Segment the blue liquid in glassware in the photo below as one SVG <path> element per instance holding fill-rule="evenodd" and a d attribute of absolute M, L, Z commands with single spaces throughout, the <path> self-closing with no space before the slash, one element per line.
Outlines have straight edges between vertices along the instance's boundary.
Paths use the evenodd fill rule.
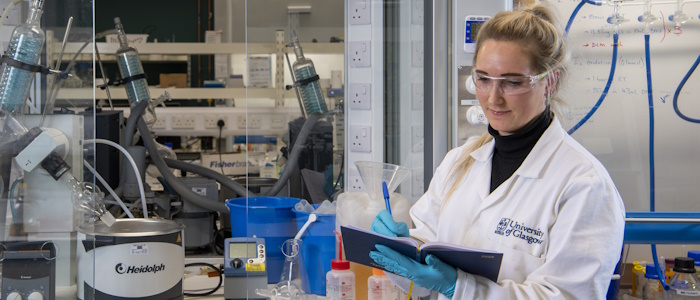
<path fill-rule="evenodd" d="M 11 113 L 15 111 L 23 108 L 28 92 L 34 78 L 34 72 L 24 70 L 7 65 L 4 65 L 0 77 L 0 107 Z M 30 64 L 35 64 L 41 51 L 41 47 L 43 43 L 43 39 L 21 34 L 13 37 L 8 46 L 8 55 L 15 60 Z"/>
<path fill-rule="evenodd" d="M 299 86 L 300 92 L 305 110 L 307 114 L 312 113 L 327 113 L 327 108 L 319 84 L 318 80 L 303 86 Z M 300 81 L 312 77 L 316 75 L 314 68 L 311 66 L 305 66 L 295 70 L 296 81 Z"/>
<path fill-rule="evenodd" d="M 125 84 L 126 88 L 127 96 L 130 102 L 130 105 L 133 106 L 144 100 L 148 101 L 150 98 L 146 78 L 132 81 Z M 144 73 L 139 60 L 138 54 L 127 54 L 119 56 L 118 62 L 122 77 L 125 78 Z"/>

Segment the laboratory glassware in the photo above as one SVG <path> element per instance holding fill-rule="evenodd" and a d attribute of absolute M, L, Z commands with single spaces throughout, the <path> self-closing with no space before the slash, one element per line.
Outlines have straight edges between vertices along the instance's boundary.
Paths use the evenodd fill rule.
<path fill-rule="evenodd" d="M 137 50 L 130 46 L 129 45 L 123 24 L 121 22 L 119 16 L 114 19 L 120 45 L 116 53 L 117 57 L 118 65 L 122 79 L 128 79 L 136 76 L 140 76 L 144 74 L 143 68 Z M 147 101 L 150 99 L 146 78 L 138 78 L 125 83 L 128 99 L 132 107 L 143 100 Z"/>
<path fill-rule="evenodd" d="M 15 28 L 11 36 L 6 53 L 9 58 L 26 64 L 35 65 L 38 61 L 45 39 L 45 32 L 41 29 L 40 24 L 44 0 L 32 0 L 30 6 L 28 16 L 26 22 Z M 21 113 L 28 95 L 34 76 L 34 72 L 22 69 L 5 63 L 2 67 L 2 72 L 0 76 L 0 110 L 4 110 L 13 116 L 15 112 Z"/>
<path fill-rule="evenodd" d="M 296 82 L 298 85 L 299 93 L 304 107 L 303 108 L 307 116 L 312 113 L 319 113 L 326 114 L 328 111 L 323 95 L 321 91 L 315 67 L 312 61 L 304 56 L 297 36 L 293 30 L 291 36 L 295 54 L 297 59 L 292 66 Z"/>
<path fill-rule="evenodd" d="M 674 263 L 673 271 L 676 272 L 669 283 L 671 290 L 669 291 L 671 297 L 666 297 L 672 299 L 700 299 L 700 283 L 696 277 L 694 276 L 695 272 L 694 260 L 687 257 L 676 257 Z"/>

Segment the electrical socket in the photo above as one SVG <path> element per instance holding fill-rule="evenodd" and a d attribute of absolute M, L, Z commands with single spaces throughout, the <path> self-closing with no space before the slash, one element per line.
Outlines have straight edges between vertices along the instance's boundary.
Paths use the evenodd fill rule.
<path fill-rule="evenodd" d="M 355 152 L 371 152 L 371 126 L 353 125 L 349 127 L 349 134 L 348 138 L 349 150 Z"/>
<path fill-rule="evenodd" d="M 349 187 L 349 191 L 358 192 L 365 191 L 365 187 L 363 182 L 360 176 L 352 176 L 348 178 L 349 184 L 348 182 Z"/>
<path fill-rule="evenodd" d="M 423 41 L 412 41 L 412 55 L 411 53 L 412 65 L 414 67 L 423 67 L 424 59 L 424 48 Z"/>
<path fill-rule="evenodd" d="M 349 13 L 348 20 L 349 24 L 354 25 L 364 25 L 371 24 L 371 0 L 349 0 Z"/>
<path fill-rule="evenodd" d="M 412 92 L 412 109 L 415 110 L 424 110 L 424 87 L 423 83 L 413 83 L 411 88 Z"/>
<path fill-rule="evenodd" d="M 422 170 L 419 171 L 415 170 L 413 172 L 411 185 L 412 187 L 412 195 L 415 196 L 420 196 L 424 194 L 425 193 L 424 186 L 424 179 L 423 177 L 424 175 Z"/>
<path fill-rule="evenodd" d="M 205 129 L 219 129 L 218 122 L 220 120 L 224 121 L 224 128 L 226 128 L 227 124 L 227 120 L 226 116 L 220 115 L 205 115 L 204 118 L 204 125 Z"/>
<path fill-rule="evenodd" d="M 241 115 L 237 117 L 237 127 L 240 129 L 260 129 L 262 126 L 262 116 L 253 114 L 251 115 Z"/>
<path fill-rule="evenodd" d="M 349 62 L 351 67 L 371 67 L 371 57 L 370 53 L 371 41 L 359 41 L 357 42 L 349 42 L 350 61 Z"/>
<path fill-rule="evenodd" d="M 163 117 L 157 118 L 153 126 L 154 129 L 165 129 L 167 125 L 167 122 L 165 118 Z"/>
<path fill-rule="evenodd" d="M 424 23 L 424 0 L 412 0 L 411 11 L 412 24 L 419 25 L 423 25 Z"/>
<path fill-rule="evenodd" d="M 371 110 L 371 83 L 355 83 L 349 85 L 350 96 L 350 100 L 349 107 L 354 109 L 363 110 Z"/>
<path fill-rule="evenodd" d="M 249 115 L 247 121 L 247 128 L 252 129 L 260 129 L 262 126 L 262 117 L 261 115 L 251 114 L 253 115 Z"/>
<path fill-rule="evenodd" d="M 184 116 L 172 116 L 171 119 L 171 127 L 174 129 L 194 129 L 195 127 L 195 117 L 193 116 L 188 116 L 182 115 Z"/>
<path fill-rule="evenodd" d="M 237 127 L 240 129 L 246 129 L 247 125 L 247 117 L 244 115 L 241 115 L 237 116 Z"/>
<path fill-rule="evenodd" d="M 423 152 L 424 148 L 424 133 L 423 126 L 421 125 L 415 125 L 410 129 L 412 129 L 411 138 L 412 152 Z"/>

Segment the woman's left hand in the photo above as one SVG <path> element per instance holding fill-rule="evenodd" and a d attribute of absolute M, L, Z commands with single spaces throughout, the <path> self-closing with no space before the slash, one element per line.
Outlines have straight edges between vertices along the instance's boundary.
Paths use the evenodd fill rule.
<path fill-rule="evenodd" d="M 453 296 L 457 278 L 457 272 L 455 268 L 443 262 L 433 255 L 426 256 L 426 264 L 420 263 L 388 247 L 377 244 L 375 246 L 378 251 L 371 251 L 370 256 L 375 262 L 383 266 L 388 271 L 409 279 L 418 285 L 441 293 L 449 298 Z"/>

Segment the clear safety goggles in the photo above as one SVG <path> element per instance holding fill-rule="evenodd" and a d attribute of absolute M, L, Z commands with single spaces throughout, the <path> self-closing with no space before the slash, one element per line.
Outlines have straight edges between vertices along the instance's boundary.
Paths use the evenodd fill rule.
<path fill-rule="evenodd" d="M 536 83 L 548 75 L 549 71 L 547 71 L 537 75 L 511 75 L 499 77 L 489 76 L 484 74 L 478 73 L 473 69 L 471 78 L 474 82 L 476 89 L 483 92 L 490 92 L 493 86 L 497 82 L 501 93 L 508 95 L 516 95 L 525 93 L 531 90 Z"/>

